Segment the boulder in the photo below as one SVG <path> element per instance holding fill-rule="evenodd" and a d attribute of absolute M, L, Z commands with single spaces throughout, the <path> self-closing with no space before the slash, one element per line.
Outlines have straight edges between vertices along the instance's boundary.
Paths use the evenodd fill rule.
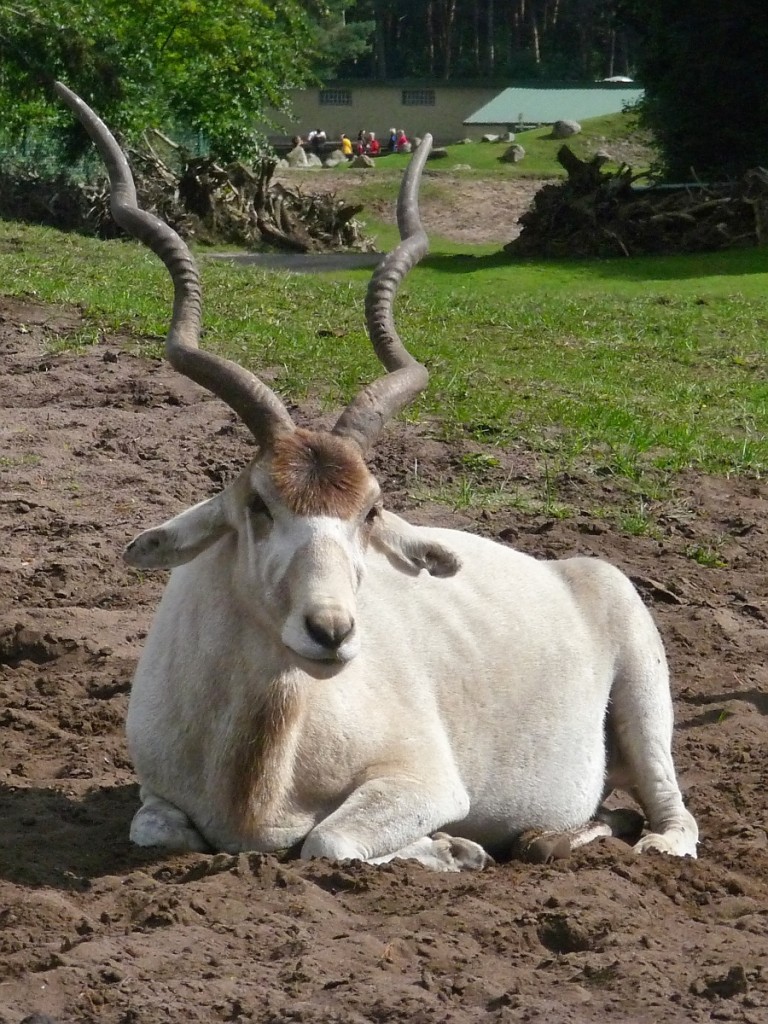
<path fill-rule="evenodd" d="M 335 149 L 328 154 L 323 163 L 326 168 L 333 168 L 341 164 L 346 163 L 346 158 L 343 152 L 339 149 Z"/>
<path fill-rule="evenodd" d="M 573 120 L 563 119 L 555 122 L 552 126 L 552 137 L 558 139 L 564 139 L 581 132 L 581 126 L 578 122 Z"/>
<path fill-rule="evenodd" d="M 447 158 L 449 154 L 446 148 L 441 147 L 437 147 L 432 149 L 428 156 L 427 160 L 434 160 Z"/>
<path fill-rule="evenodd" d="M 370 157 L 364 154 L 353 157 L 353 158 L 349 165 L 354 168 L 373 168 L 375 165 L 375 161 Z"/>
<path fill-rule="evenodd" d="M 498 158 L 501 162 L 512 163 L 516 164 L 524 159 L 526 152 L 523 146 L 517 143 L 512 145 Z"/>
<path fill-rule="evenodd" d="M 289 167 L 295 168 L 308 166 L 308 160 L 306 152 L 301 145 L 297 145 L 287 153 L 285 159 Z"/>
<path fill-rule="evenodd" d="M 471 164 L 460 163 L 456 163 L 451 169 L 452 172 L 456 172 L 471 171 L 472 169 Z"/>
<path fill-rule="evenodd" d="M 515 133 L 511 131 L 508 131 L 502 136 L 501 141 L 511 143 L 515 141 Z"/>
<path fill-rule="evenodd" d="M 481 137 L 481 142 L 488 143 L 494 143 L 499 142 L 500 136 L 496 134 L 486 134 Z"/>

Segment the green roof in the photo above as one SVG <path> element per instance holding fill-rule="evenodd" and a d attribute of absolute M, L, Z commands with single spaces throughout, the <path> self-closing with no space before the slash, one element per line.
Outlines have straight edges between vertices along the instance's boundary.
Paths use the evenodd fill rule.
<path fill-rule="evenodd" d="M 635 103 L 642 98 L 643 89 L 625 84 L 613 85 L 600 84 L 592 86 L 554 87 L 530 87 L 526 86 L 506 88 L 497 96 L 463 121 L 468 125 L 504 125 L 522 123 L 550 124 L 563 119 L 579 120 L 619 112 L 627 105 Z"/>

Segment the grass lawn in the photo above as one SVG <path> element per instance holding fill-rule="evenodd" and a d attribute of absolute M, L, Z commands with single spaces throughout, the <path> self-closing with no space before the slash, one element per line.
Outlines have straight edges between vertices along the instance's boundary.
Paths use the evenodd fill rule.
<path fill-rule="evenodd" d="M 768 467 L 768 251 L 750 250 L 685 257 L 572 262 L 514 261 L 488 247 L 462 248 L 435 238 L 432 253 L 402 286 L 396 313 L 400 332 L 415 355 L 429 366 L 432 376 L 429 392 L 404 415 L 429 419 L 444 438 L 472 438 L 492 452 L 511 445 L 528 450 L 557 470 L 596 462 L 647 494 L 664 487 L 672 474 L 686 468 L 722 473 L 765 474 Z M 253 368 L 276 368 L 275 388 L 296 401 L 309 396 L 335 406 L 347 401 L 360 385 L 380 372 L 362 327 L 362 304 L 369 271 L 302 275 L 224 264 L 201 256 L 206 307 L 204 345 Z M 150 253 L 134 243 L 100 241 L 4 222 L 0 226 L 0 270 L 3 292 L 83 306 L 93 327 L 59 343 L 64 347 L 92 344 L 101 328 L 128 330 L 141 350 L 158 353 L 166 329 L 171 290 L 166 271 Z"/>
<path fill-rule="evenodd" d="M 499 157 L 508 147 L 508 143 L 489 143 L 475 142 L 447 146 L 448 158 L 431 161 L 426 165 L 431 174 L 453 173 L 456 165 L 469 165 L 469 169 L 460 172 L 470 177 L 513 177 L 556 178 L 565 176 L 565 171 L 557 161 L 557 152 L 565 140 L 553 139 L 548 126 L 517 133 L 515 139 L 526 151 L 526 157 L 518 164 L 500 163 Z M 599 149 L 611 150 L 614 145 L 620 154 L 630 140 L 637 140 L 634 149 L 642 159 L 634 169 L 638 172 L 647 169 L 648 157 L 651 152 L 643 135 L 636 129 L 634 116 L 630 113 L 618 113 L 582 121 L 582 132 L 569 138 L 565 142 L 579 158 L 588 159 Z M 407 154 L 388 154 L 376 159 L 376 176 L 390 173 L 399 177 L 411 157 Z M 342 176 L 348 171 L 348 165 L 344 164 L 329 172 Z M 605 164 L 605 170 L 615 169 L 617 161 Z"/>

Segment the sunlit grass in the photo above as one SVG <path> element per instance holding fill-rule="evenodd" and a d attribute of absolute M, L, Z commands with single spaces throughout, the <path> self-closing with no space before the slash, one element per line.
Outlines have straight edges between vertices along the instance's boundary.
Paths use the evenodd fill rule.
<path fill-rule="evenodd" d="M 557 153 L 564 140 L 553 138 L 550 126 L 544 126 L 517 133 L 514 140 L 525 148 L 525 158 L 518 164 L 500 163 L 499 158 L 509 144 L 474 142 L 446 146 L 448 157 L 428 162 L 427 171 L 435 179 L 448 172 L 454 174 L 457 163 L 466 167 L 460 173 L 468 176 L 520 178 L 524 177 L 551 178 L 564 177 L 566 172 L 557 160 Z M 622 142 L 636 134 L 636 118 L 630 113 L 616 113 L 581 121 L 582 132 L 566 139 L 567 146 L 581 159 L 590 159 L 597 149 L 610 149 L 612 143 Z M 380 179 L 389 175 L 398 178 L 411 158 L 406 154 L 388 154 L 377 159 L 367 194 L 369 199 L 380 196 Z M 341 164 L 334 172 L 342 182 L 348 169 L 346 164 Z M 608 170 L 615 169 L 615 162 L 609 162 L 604 166 Z M 647 170 L 645 166 L 632 168 L 636 172 Z"/>
<path fill-rule="evenodd" d="M 651 495 L 680 470 L 691 468 L 718 473 L 764 475 L 768 466 L 768 252 L 754 250 L 697 256 L 565 263 L 515 262 L 481 247 L 460 253 L 437 239 L 431 256 L 404 282 L 397 304 L 397 322 L 405 342 L 432 371 L 429 390 L 404 416 L 429 420 L 437 435 L 481 442 L 490 459 L 512 444 L 533 451 L 556 470 L 577 464 L 594 466 L 626 482 L 629 494 Z M 312 399 L 339 407 L 380 371 L 363 330 L 362 307 L 369 271 L 307 275 L 262 270 L 209 260 L 201 258 L 206 303 L 204 345 L 258 371 L 269 367 L 277 391 L 293 400 Z M 129 332 L 144 351 L 158 353 L 166 329 L 172 292 L 166 271 L 151 254 L 134 243 L 104 242 L 13 224 L 0 224 L 0 272 L 3 292 L 82 306 L 91 322 L 70 341 L 73 348 L 96 341 L 102 329 Z M 463 501 L 493 501 L 482 492 L 482 468 L 467 465 Z M 629 532 L 643 532 L 646 515 L 635 497 L 626 512 Z"/>

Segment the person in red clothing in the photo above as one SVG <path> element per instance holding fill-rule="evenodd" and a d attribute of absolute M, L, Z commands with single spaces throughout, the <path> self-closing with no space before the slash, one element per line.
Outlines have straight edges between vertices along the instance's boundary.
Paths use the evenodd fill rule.
<path fill-rule="evenodd" d="M 369 132 L 366 150 L 367 155 L 374 157 L 380 155 L 381 149 L 380 143 L 376 138 L 374 132 Z"/>
<path fill-rule="evenodd" d="M 410 152 L 411 148 L 410 143 L 403 129 L 400 129 L 397 134 L 396 151 L 400 153 L 405 152 Z"/>

